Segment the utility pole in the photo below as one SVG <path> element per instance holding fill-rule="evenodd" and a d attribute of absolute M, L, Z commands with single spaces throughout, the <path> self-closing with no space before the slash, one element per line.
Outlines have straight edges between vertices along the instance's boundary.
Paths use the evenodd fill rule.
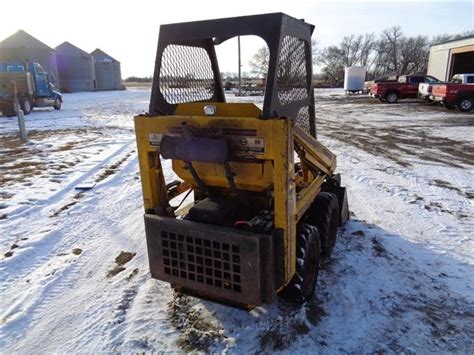
<path fill-rule="evenodd" d="M 238 36 L 238 81 L 239 79 L 238 86 L 238 94 L 240 97 L 241 91 L 241 51 L 240 36 Z"/>
<path fill-rule="evenodd" d="M 24 114 L 20 107 L 18 100 L 17 90 L 17 86 L 15 81 L 12 81 L 11 83 L 14 96 L 14 108 L 17 115 L 19 128 L 20 136 L 21 140 L 23 141 L 27 141 L 27 135 L 24 118 Z"/>

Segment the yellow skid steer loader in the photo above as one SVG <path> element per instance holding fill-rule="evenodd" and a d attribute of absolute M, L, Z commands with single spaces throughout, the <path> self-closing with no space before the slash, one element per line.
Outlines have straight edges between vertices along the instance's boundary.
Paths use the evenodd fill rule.
<path fill-rule="evenodd" d="M 146 235 L 150 270 L 153 278 L 169 282 L 174 288 L 204 297 L 240 305 L 258 305 L 274 301 L 277 295 L 296 301 L 304 301 L 313 295 L 321 258 L 329 257 L 334 246 L 338 227 L 349 218 L 346 191 L 335 171 L 337 158 L 316 139 L 314 99 L 312 84 L 312 62 L 311 37 L 314 26 L 281 13 L 260 15 L 163 25 L 160 31 L 149 113 L 134 118 L 144 203 Z M 254 35 L 263 39 L 269 48 L 269 62 L 262 109 L 251 103 L 226 103 L 215 47 L 233 37 Z M 186 208 L 179 210 L 169 202 L 187 191 L 193 191 L 194 201 Z M 166 181 L 162 160 L 171 159 L 173 172 L 179 177 L 180 181 Z"/>

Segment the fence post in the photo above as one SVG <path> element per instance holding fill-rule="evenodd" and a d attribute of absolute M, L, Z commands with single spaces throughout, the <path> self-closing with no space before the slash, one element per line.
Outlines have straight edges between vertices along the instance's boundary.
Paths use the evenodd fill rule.
<path fill-rule="evenodd" d="M 20 106 L 18 100 L 17 90 L 17 86 L 15 81 L 11 82 L 14 95 L 14 106 L 16 114 L 17 114 L 18 122 L 19 127 L 20 137 L 22 141 L 27 141 L 27 135 L 24 118 L 24 114 L 23 110 L 20 109 Z"/>

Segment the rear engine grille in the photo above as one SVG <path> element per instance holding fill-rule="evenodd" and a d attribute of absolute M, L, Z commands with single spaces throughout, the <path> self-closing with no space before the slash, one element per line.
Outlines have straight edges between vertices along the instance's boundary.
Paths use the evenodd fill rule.
<path fill-rule="evenodd" d="M 171 233 L 162 230 L 161 235 L 161 241 L 163 252 L 164 273 L 166 274 L 196 282 L 203 284 L 237 292 L 241 292 L 241 262 L 240 249 L 238 245 L 209 240 L 186 235 Z"/>
<path fill-rule="evenodd" d="M 242 304 L 258 305 L 271 299 L 275 294 L 273 279 L 273 250 L 271 235 L 256 234 L 229 228 L 190 221 L 145 214 L 145 220 L 148 254 L 152 277 L 169 282 L 175 287 L 215 299 L 224 300 Z"/>

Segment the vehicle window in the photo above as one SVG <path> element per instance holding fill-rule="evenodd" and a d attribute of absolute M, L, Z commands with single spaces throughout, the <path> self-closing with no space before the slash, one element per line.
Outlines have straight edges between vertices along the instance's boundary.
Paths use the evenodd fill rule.
<path fill-rule="evenodd" d="M 469 83 L 474 83 L 474 76 L 467 76 L 467 78 L 466 82 Z"/>
<path fill-rule="evenodd" d="M 414 84 L 416 84 L 421 83 L 425 81 L 423 76 L 412 76 L 414 77 L 410 77 L 410 82 Z"/>
<path fill-rule="evenodd" d="M 407 76 L 403 76 L 399 78 L 398 82 L 401 83 L 406 83 L 407 82 L 406 77 Z"/>
<path fill-rule="evenodd" d="M 435 83 L 439 82 L 439 80 L 431 76 L 426 76 L 425 82 L 430 83 Z"/>
<path fill-rule="evenodd" d="M 6 67 L 6 71 L 9 72 L 24 72 L 24 69 L 23 65 L 7 65 Z"/>

